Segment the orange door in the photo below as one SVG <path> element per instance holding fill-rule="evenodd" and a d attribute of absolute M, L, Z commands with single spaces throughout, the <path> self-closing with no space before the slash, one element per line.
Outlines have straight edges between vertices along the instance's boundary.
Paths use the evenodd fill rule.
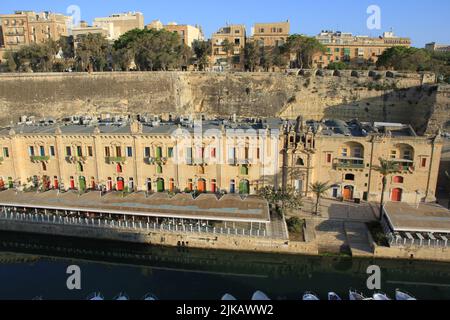
<path fill-rule="evenodd" d="M 392 192 L 391 200 L 394 202 L 401 202 L 402 198 L 402 190 L 397 188 L 395 189 L 393 189 Z"/>
<path fill-rule="evenodd" d="M 122 179 L 118 179 L 117 184 L 117 190 L 119 191 L 123 191 L 124 189 L 124 181 Z"/>
<path fill-rule="evenodd" d="M 349 200 L 353 199 L 353 190 L 350 188 L 344 188 L 343 195 L 344 200 Z"/>
<path fill-rule="evenodd" d="M 206 184 L 205 180 L 199 180 L 198 183 L 198 190 L 201 194 L 202 193 L 206 192 Z"/>

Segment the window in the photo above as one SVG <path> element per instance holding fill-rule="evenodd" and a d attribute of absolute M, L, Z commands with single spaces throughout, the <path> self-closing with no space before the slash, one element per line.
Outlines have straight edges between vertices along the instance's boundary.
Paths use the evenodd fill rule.
<path fill-rule="evenodd" d="M 331 163 L 332 161 L 332 154 L 328 153 L 326 155 L 326 161 L 327 163 Z"/>
<path fill-rule="evenodd" d="M 66 146 L 66 156 L 71 156 L 72 155 L 71 148 L 70 146 Z"/>
<path fill-rule="evenodd" d="M 41 146 L 39 147 L 40 151 L 40 156 L 45 156 L 45 147 L 43 146 Z"/>
<path fill-rule="evenodd" d="M 335 48 L 335 52 L 338 53 L 340 52 L 340 48 Z"/>
<path fill-rule="evenodd" d="M 150 147 L 145 147 L 144 150 L 144 157 L 149 158 L 150 156 Z"/>
<path fill-rule="evenodd" d="M 163 170 L 161 165 L 157 165 L 156 169 L 156 173 L 158 174 L 162 174 Z"/>
<path fill-rule="evenodd" d="M 304 160 L 302 158 L 298 158 L 297 161 L 297 166 L 304 166 Z"/>
<path fill-rule="evenodd" d="M 192 149 L 191 147 L 187 147 L 186 150 L 186 163 L 189 165 L 193 164 L 192 163 Z"/>
<path fill-rule="evenodd" d="M 116 146 L 115 151 L 116 149 L 116 157 L 120 157 L 122 156 L 122 152 L 121 152 L 122 150 L 120 146 Z"/>
<path fill-rule="evenodd" d="M 174 151 L 173 147 L 169 147 L 167 151 L 168 157 L 169 158 L 173 158 L 173 149 Z"/>
<path fill-rule="evenodd" d="M 82 147 L 80 146 L 78 146 L 76 147 L 77 151 L 77 155 L 78 157 L 82 157 L 83 156 Z"/>
<path fill-rule="evenodd" d="M 427 158 L 422 158 L 421 161 L 421 167 L 424 168 L 427 166 Z"/>
<path fill-rule="evenodd" d="M 228 160 L 229 164 L 235 164 L 235 159 L 236 149 L 232 147 L 231 146 L 228 150 Z"/>
<path fill-rule="evenodd" d="M 55 157 L 56 153 L 55 151 L 55 147 L 54 146 L 50 146 L 49 149 L 50 156 Z"/>
<path fill-rule="evenodd" d="M 362 156 L 362 152 L 361 148 L 355 148 L 354 151 L 354 157 L 357 158 L 361 158 Z"/>
<path fill-rule="evenodd" d="M 344 157 L 347 157 L 348 155 L 348 149 L 347 148 L 343 148 L 342 150 L 342 154 L 340 154 Z"/>
<path fill-rule="evenodd" d="M 211 148 L 211 158 L 216 158 L 216 148 Z"/>
<path fill-rule="evenodd" d="M 240 39 L 239 38 L 235 38 L 234 44 L 236 45 L 240 45 Z"/>
<path fill-rule="evenodd" d="M 395 178 L 394 176 L 393 182 L 395 183 L 402 184 L 404 182 L 404 178 L 400 176 L 396 176 Z"/>
<path fill-rule="evenodd" d="M 3 154 L 5 158 L 9 158 L 9 149 L 6 147 L 4 147 L 3 150 Z"/>
<path fill-rule="evenodd" d="M 105 157 L 110 157 L 111 156 L 110 151 L 110 147 L 106 146 L 108 147 L 105 147 Z"/>
<path fill-rule="evenodd" d="M 256 154 L 258 161 L 260 158 L 260 148 L 257 148 L 257 156 Z"/>
<path fill-rule="evenodd" d="M 93 147 L 92 146 L 88 146 L 88 155 L 89 157 L 93 157 Z"/>
<path fill-rule="evenodd" d="M 403 157 L 403 159 L 410 160 L 412 160 L 412 154 L 411 150 L 404 150 Z"/>
<path fill-rule="evenodd" d="M 245 147 L 244 152 L 244 159 L 247 160 L 249 159 L 249 147 Z"/>
<path fill-rule="evenodd" d="M 133 155 L 133 151 L 131 146 L 128 146 L 127 149 L 127 157 L 132 157 Z"/>
<path fill-rule="evenodd" d="M 345 180 L 350 181 L 354 181 L 355 179 L 355 175 L 353 174 L 346 174 L 345 176 Z"/>
<path fill-rule="evenodd" d="M 392 159 L 396 159 L 397 157 L 397 151 L 395 150 L 391 150 L 390 154 L 390 158 Z"/>
<path fill-rule="evenodd" d="M 245 165 L 241 167 L 241 175 L 248 175 L 249 171 L 248 166 Z"/>
<path fill-rule="evenodd" d="M 156 150 L 155 155 L 157 159 L 160 159 L 162 156 L 162 148 L 160 147 L 156 147 Z"/>

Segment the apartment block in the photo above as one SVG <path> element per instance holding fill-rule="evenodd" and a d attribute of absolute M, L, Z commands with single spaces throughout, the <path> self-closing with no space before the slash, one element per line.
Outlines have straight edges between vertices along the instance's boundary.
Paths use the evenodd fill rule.
<path fill-rule="evenodd" d="M 256 42 L 259 46 L 270 47 L 277 47 L 281 46 L 286 43 L 288 37 L 290 33 L 290 23 L 288 19 L 286 22 L 266 23 L 256 23 L 253 28 L 253 34 L 251 40 Z"/>
<path fill-rule="evenodd" d="M 108 39 L 113 40 L 117 40 L 120 36 L 129 31 L 135 29 L 144 29 L 144 17 L 142 13 L 138 12 L 128 12 L 126 13 L 114 14 L 107 17 L 94 18 L 93 27 L 99 27 L 108 30 Z"/>
<path fill-rule="evenodd" d="M 170 23 L 166 25 L 163 28 L 168 31 L 177 33 L 180 37 L 183 43 L 190 47 L 192 47 L 193 42 L 196 40 L 202 41 L 204 40 L 204 36 L 202 31 L 200 27 L 198 26 L 184 25 L 180 25 L 176 23 Z"/>
<path fill-rule="evenodd" d="M 222 28 L 217 32 L 212 35 L 212 55 L 211 60 L 213 67 L 221 69 L 242 70 L 244 63 L 244 50 L 246 42 L 246 30 L 245 25 L 229 25 Z M 226 51 L 223 45 L 225 41 L 227 41 L 232 44 L 233 48 L 231 51 Z"/>

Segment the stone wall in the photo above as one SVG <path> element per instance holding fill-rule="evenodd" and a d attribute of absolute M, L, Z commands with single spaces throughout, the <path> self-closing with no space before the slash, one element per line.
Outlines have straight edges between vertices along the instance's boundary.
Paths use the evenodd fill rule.
<path fill-rule="evenodd" d="M 317 119 L 336 117 L 344 119 L 358 118 L 363 121 L 391 121 L 411 123 L 419 131 L 426 131 L 428 119 L 433 118 L 433 111 L 438 95 L 446 91 L 438 90 L 433 76 L 426 74 L 384 74 L 344 71 L 337 73 L 328 71 L 316 74 L 305 72 L 301 75 L 293 74 L 267 73 L 211 73 L 189 72 L 146 72 L 102 73 L 4 74 L 0 75 L 0 124 L 8 124 L 12 121 L 16 123 L 21 115 L 34 115 L 40 117 L 60 117 L 77 114 L 87 114 L 98 115 L 103 113 L 120 114 L 140 114 L 185 115 L 191 113 L 202 113 L 214 116 L 229 116 L 235 113 L 240 116 L 249 117 L 269 117 L 280 116 L 288 118 L 295 118 L 300 114 L 306 119 Z M 448 105 L 449 96 L 445 94 L 440 100 L 442 105 Z"/>

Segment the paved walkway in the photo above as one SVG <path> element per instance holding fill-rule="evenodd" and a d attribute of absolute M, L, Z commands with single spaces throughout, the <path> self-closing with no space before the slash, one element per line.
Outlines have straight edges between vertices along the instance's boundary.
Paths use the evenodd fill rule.
<path fill-rule="evenodd" d="M 344 226 L 344 222 L 340 221 L 326 220 L 310 220 L 316 222 L 315 230 L 319 253 L 332 253 L 334 254 L 349 253 L 349 247 L 345 233 Z"/>
<path fill-rule="evenodd" d="M 287 228 L 284 217 L 279 217 L 281 216 L 277 213 L 272 212 L 270 213 L 271 223 L 269 224 L 268 231 L 268 235 L 272 237 L 280 238 L 285 239 L 289 239 Z"/>
<path fill-rule="evenodd" d="M 353 256 L 373 256 L 373 250 L 370 244 L 368 233 L 368 229 L 365 223 L 357 222 L 346 222 L 344 225 L 348 243 Z"/>

